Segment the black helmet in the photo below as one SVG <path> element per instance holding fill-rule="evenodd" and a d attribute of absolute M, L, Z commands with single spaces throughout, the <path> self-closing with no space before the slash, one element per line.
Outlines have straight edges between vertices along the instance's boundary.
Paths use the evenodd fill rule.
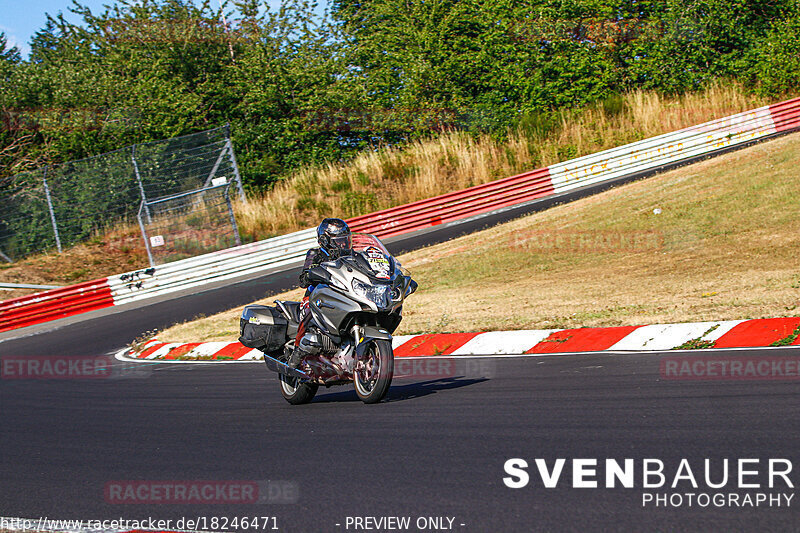
<path fill-rule="evenodd" d="M 320 248 L 328 254 L 332 258 L 350 254 L 352 246 L 351 235 L 350 229 L 345 221 L 337 218 L 325 218 L 317 228 L 317 238 Z"/>

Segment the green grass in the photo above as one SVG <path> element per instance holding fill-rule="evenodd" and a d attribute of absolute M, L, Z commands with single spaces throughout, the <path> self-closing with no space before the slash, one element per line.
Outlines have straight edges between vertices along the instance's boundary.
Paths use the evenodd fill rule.
<path fill-rule="evenodd" d="M 800 325 L 793 332 L 793 333 L 771 344 L 771 346 L 788 346 L 794 343 L 800 333 Z"/>

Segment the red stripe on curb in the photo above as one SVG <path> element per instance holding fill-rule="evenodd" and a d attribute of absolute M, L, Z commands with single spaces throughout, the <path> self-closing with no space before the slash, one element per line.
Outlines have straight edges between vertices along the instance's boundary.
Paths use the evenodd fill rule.
<path fill-rule="evenodd" d="M 548 353 L 594 351 L 606 350 L 641 326 L 625 326 L 623 327 L 593 328 L 585 328 L 569 329 L 555 332 L 525 353 Z"/>
<path fill-rule="evenodd" d="M 229 344 L 217 352 L 211 357 L 214 359 L 218 359 L 222 357 L 230 357 L 234 359 L 238 359 L 248 353 L 252 349 L 245 346 L 238 342 L 234 342 Z"/>
<path fill-rule="evenodd" d="M 717 348 L 752 347 L 764 347 L 791 335 L 800 323 L 800 317 L 792 318 L 778 318 L 750 320 L 737 325 L 717 340 L 713 347 Z"/>
<path fill-rule="evenodd" d="M 166 345 L 168 343 L 156 343 L 135 356 L 136 358 L 143 359 L 154 353 L 156 351 Z"/>
<path fill-rule="evenodd" d="M 187 343 L 175 347 L 168 352 L 164 357 L 159 359 L 170 360 L 174 360 L 179 358 L 186 354 L 196 347 L 203 343 Z"/>
<path fill-rule="evenodd" d="M 409 340 L 400 346 L 394 349 L 394 353 L 395 357 L 428 356 L 433 355 L 448 355 L 468 342 L 481 333 L 454 333 L 452 334 L 437 334 L 421 335 Z"/>

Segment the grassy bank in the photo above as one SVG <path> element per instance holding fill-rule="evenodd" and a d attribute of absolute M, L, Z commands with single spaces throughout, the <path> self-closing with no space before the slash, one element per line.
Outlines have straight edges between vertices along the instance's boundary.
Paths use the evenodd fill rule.
<path fill-rule="evenodd" d="M 280 182 L 271 190 L 235 206 L 240 229 L 246 240 L 256 240 L 312 226 L 326 216 L 350 217 L 463 188 L 693 125 L 756 107 L 765 103 L 734 85 L 713 86 L 702 92 L 671 98 L 652 93 L 635 92 L 591 108 L 526 117 L 517 129 L 502 140 L 454 132 L 399 148 L 385 148 L 364 152 L 350 162 L 318 168 L 304 168 Z M 144 247 L 136 225 L 119 228 L 60 254 L 52 253 L 30 258 L 12 265 L 0 264 L 0 282 L 65 285 L 147 267 Z M 22 295 L 32 291 L 0 292 L 1 299 Z"/>
<path fill-rule="evenodd" d="M 800 165 L 800 134 L 793 135 L 617 188 L 484 231 L 403 255 L 400 259 L 420 283 L 420 289 L 407 304 L 399 333 L 558 328 L 793 316 L 800 314 L 800 202 L 800 184 L 796 170 Z M 237 336 L 239 308 L 171 328 L 157 335 L 162 341 L 234 340 Z M 269 304 L 274 298 L 297 299 L 302 293 L 298 290 L 261 300 Z"/>

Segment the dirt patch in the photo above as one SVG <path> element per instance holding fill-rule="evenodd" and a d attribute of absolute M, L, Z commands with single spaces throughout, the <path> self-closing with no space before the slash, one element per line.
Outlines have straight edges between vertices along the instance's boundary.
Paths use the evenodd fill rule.
<path fill-rule="evenodd" d="M 118 231 L 101 237 L 97 237 L 85 243 L 66 250 L 61 254 L 54 252 L 31 257 L 13 264 L 0 263 L 0 281 L 10 283 L 64 286 L 100 278 L 149 266 L 143 242 L 140 233 Z M 39 292 L 35 290 L 21 290 L 7 291 L 0 291 L 0 301 Z"/>

